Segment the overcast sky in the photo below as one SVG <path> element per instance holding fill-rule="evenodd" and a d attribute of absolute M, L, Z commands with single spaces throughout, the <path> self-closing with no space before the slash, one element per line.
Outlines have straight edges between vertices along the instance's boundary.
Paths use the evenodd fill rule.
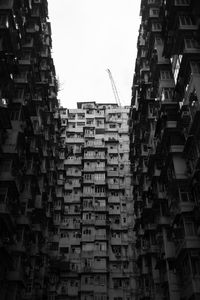
<path fill-rule="evenodd" d="M 51 23 L 52 31 L 52 40 L 53 44 L 52 51 L 57 76 L 61 85 L 61 90 L 58 95 L 62 106 L 69 108 L 76 108 L 76 102 L 80 101 L 115 102 L 110 80 L 106 69 L 110 69 L 112 73 L 122 105 L 130 105 L 131 99 L 131 89 L 137 49 L 136 45 L 140 20 L 139 15 L 140 0 L 48 0 L 49 6 L 49 19 Z"/>

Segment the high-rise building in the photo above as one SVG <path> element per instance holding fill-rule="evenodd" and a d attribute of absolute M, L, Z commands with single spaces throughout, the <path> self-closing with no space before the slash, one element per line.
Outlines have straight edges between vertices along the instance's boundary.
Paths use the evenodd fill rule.
<path fill-rule="evenodd" d="M 200 4 L 198 0 L 175 0 L 171 1 L 151 0 L 141 0 L 141 22 L 138 39 L 138 50 L 132 92 L 132 108 L 130 114 L 130 155 L 133 177 L 133 193 L 135 213 L 136 252 L 137 272 L 137 299 L 195 300 L 200 298 L 200 186 L 199 169 L 200 145 L 199 141 L 200 135 L 199 125 L 200 77 Z"/>
<path fill-rule="evenodd" d="M 94 102 L 79 102 L 76 109 L 68 109 L 60 108 L 61 122 L 61 139 L 62 149 L 59 154 L 58 176 L 60 196 L 56 203 L 54 224 L 58 227 L 52 239 L 52 248 L 57 251 L 59 258 L 59 273 L 51 272 L 54 279 L 51 296 L 57 295 L 56 299 L 70 299 L 66 297 L 75 299 L 88 300 L 118 299 L 129 300 L 134 299 L 135 289 L 133 250 L 134 243 L 133 228 L 133 205 L 129 153 L 129 142 L 128 129 L 129 107 L 120 107 L 116 104 L 98 104 Z"/>
<path fill-rule="evenodd" d="M 58 155 L 58 146 L 60 121 L 58 112 L 57 85 L 53 61 L 51 57 L 51 29 L 50 24 L 47 20 L 48 13 L 46 0 L 20 0 L 0 0 L 0 7 L 0 300 L 21 300 L 46 299 L 47 291 L 50 258 L 48 252 L 48 240 L 54 230 L 53 217 L 53 203 L 57 197 L 55 187 L 57 177 L 56 168 L 56 162 Z"/>

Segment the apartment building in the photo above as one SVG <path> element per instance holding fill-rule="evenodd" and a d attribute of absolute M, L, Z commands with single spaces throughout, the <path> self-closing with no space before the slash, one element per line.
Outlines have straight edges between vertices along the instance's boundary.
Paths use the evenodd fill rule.
<path fill-rule="evenodd" d="M 94 102 L 77 102 L 77 109 L 68 109 L 60 108 L 61 122 L 61 143 L 64 147 L 60 151 L 58 178 L 63 197 L 58 200 L 58 213 L 56 213 L 56 220 L 59 224 L 54 237 L 54 242 L 62 267 L 58 273 L 54 270 L 54 278 L 57 283 L 57 288 L 52 289 L 51 295 L 58 299 L 104 300 L 108 299 L 127 300 L 135 299 L 134 259 L 133 254 L 134 245 L 133 226 L 133 205 L 129 153 L 129 142 L 128 129 L 129 107 L 120 107 L 116 104 L 98 104 Z"/>
<path fill-rule="evenodd" d="M 51 56 L 51 26 L 47 20 L 48 14 L 47 0 L 34 0 L 30 1 L 24 0 L 1 0 L 0 5 L 0 299 L 5 300 L 21 300 L 46 299 L 48 291 L 50 257 L 48 251 L 49 237 L 53 236 L 54 231 L 53 214 L 55 219 L 53 203 L 59 200 L 55 187 L 57 178 L 56 164 L 60 143 L 59 136 L 60 120 L 58 112 L 57 87 L 54 65 Z"/>
<path fill-rule="evenodd" d="M 135 213 L 135 221 L 134 230 L 136 235 L 137 287 L 137 299 L 195 300 L 200 298 L 200 244 L 199 159 L 199 144 L 200 133 L 199 128 L 200 74 L 200 21 L 200 6 L 198 0 L 177 0 L 171 1 L 149 0 L 141 0 L 141 22 L 138 39 L 137 48 L 138 49 L 132 91 L 132 108 L 130 114 L 130 155 L 133 178 L 133 193 Z"/>

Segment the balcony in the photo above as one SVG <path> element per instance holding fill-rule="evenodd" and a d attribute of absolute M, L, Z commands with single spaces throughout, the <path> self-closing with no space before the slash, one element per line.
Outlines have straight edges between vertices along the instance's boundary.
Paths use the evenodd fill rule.
<path fill-rule="evenodd" d="M 153 205 L 153 203 L 148 201 L 147 199 L 144 204 L 143 211 L 143 212 L 148 214 L 149 213 L 151 212 Z"/>
<path fill-rule="evenodd" d="M 118 183 L 109 183 L 108 181 L 108 189 L 115 190 L 119 190 L 120 188 L 120 184 Z"/>
<path fill-rule="evenodd" d="M 105 234 L 96 234 L 95 236 L 95 240 L 107 240 L 107 235 Z"/>
<path fill-rule="evenodd" d="M 35 224 L 32 224 L 32 229 L 34 232 L 41 233 L 42 231 L 42 225 L 39 223 Z"/>
<path fill-rule="evenodd" d="M 84 160 L 105 160 L 105 155 L 101 154 L 103 155 L 101 155 L 94 153 L 90 155 L 84 154 Z"/>
<path fill-rule="evenodd" d="M 192 212 L 194 210 L 195 204 L 194 202 L 180 202 L 179 201 L 178 206 L 179 213 L 183 213 Z"/>
<path fill-rule="evenodd" d="M 95 178 L 94 176 L 94 183 L 98 185 L 105 185 L 106 183 L 105 177 L 104 179 Z"/>
<path fill-rule="evenodd" d="M 108 157 L 107 162 L 107 164 L 110 165 L 118 165 L 119 163 L 118 157 L 117 159 L 109 159 Z"/>
<path fill-rule="evenodd" d="M 144 226 L 144 230 L 147 231 L 155 231 L 157 226 L 155 225 L 157 224 L 150 223 L 149 224 L 145 224 Z"/>
<path fill-rule="evenodd" d="M 113 203 L 117 203 L 115 204 L 120 203 L 120 199 L 119 196 L 109 196 L 108 198 L 108 202 L 109 204 Z"/>
<path fill-rule="evenodd" d="M 190 100 L 191 93 L 195 90 L 199 91 L 198 86 L 200 78 L 200 75 L 198 74 L 192 74 L 189 83 L 186 89 L 184 99 L 184 105 L 189 105 L 190 103 L 191 98 Z M 195 110 L 196 103 L 195 102 L 194 109 Z M 199 106 L 197 108 L 199 111 Z M 197 103 L 198 105 L 198 100 Z M 198 95 L 197 96 L 198 98 Z"/>
<path fill-rule="evenodd" d="M 80 203 L 80 198 L 81 194 L 78 196 L 64 196 L 64 203 Z"/>
<path fill-rule="evenodd" d="M 157 222 L 158 226 L 169 226 L 171 222 L 170 217 L 163 216 L 159 216 L 157 219 Z"/>
<path fill-rule="evenodd" d="M 63 186 L 64 184 L 64 179 L 57 179 L 57 185 L 59 186 Z"/>
<path fill-rule="evenodd" d="M 94 264 L 93 271 L 94 269 L 94 272 L 104 273 L 108 271 L 107 268 L 106 263 L 98 263 L 97 260 Z"/>
<path fill-rule="evenodd" d="M 84 133 L 84 137 L 87 138 L 94 138 L 95 137 L 95 133 Z"/>
<path fill-rule="evenodd" d="M 69 138 L 66 138 L 66 143 L 69 144 L 84 144 L 84 138 L 79 137 L 71 138 L 67 137 Z"/>
<path fill-rule="evenodd" d="M 30 228 L 31 224 L 29 217 L 25 216 L 26 215 L 22 215 L 18 217 L 16 221 L 17 224 L 19 225 L 26 226 Z"/>
<path fill-rule="evenodd" d="M 28 71 L 26 72 L 21 72 L 16 76 L 14 78 L 14 83 L 19 84 L 28 84 L 29 80 Z"/>
<path fill-rule="evenodd" d="M 87 265 L 89 266 L 85 265 L 87 266 L 82 266 L 81 271 L 83 273 L 89 273 L 94 271 L 94 266 L 92 265 Z"/>
<path fill-rule="evenodd" d="M 10 215 L 11 214 L 10 209 L 8 203 L 1 202 L 0 205 L 0 215 Z"/>
<path fill-rule="evenodd" d="M 15 180 L 15 177 L 13 173 L 14 173 L 12 169 L 10 167 L 10 170 L 5 170 L 7 171 L 0 170 L 0 181 L 5 181 L 3 182 L 8 181 L 13 181 L 17 182 L 17 180 Z M 17 174 L 17 169 L 16 172 Z"/>
<path fill-rule="evenodd" d="M 94 242 L 95 238 L 95 236 L 93 235 L 86 235 L 82 234 L 82 236 L 81 241 L 84 242 Z"/>
<path fill-rule="evenodd" d="M 4 104 L 2 99 L 0 99 L 0 128 L 8 129 L 12 127 L 10 120 L 9 112 L 8 111 L 7 104 Z"/>
<path fill-rule="evenodd" d="M 71 229 L 76 230 L 74 229 L 80 230 L 80 223 L 66 222 L 62 222 L 58 221 L 58 225 L 60 225 L 62 229 Z M 92 223 L 88 223 L 91 224 L 93 224 L 93 220 Z M 83 224 L 84 224 L 84 223 L 82 220 Z M 86 223 L 85 223 L 86 225 L 88 224 Z"/>
<path fill-rule="evenodd" d="M 111 245 L 121 245 L 122 241 L 121 242 L 121 237 L 111 237 L 110 240 Z"/>
<path fill-rule="evenodd" d="M 95 195 L 93 196 L 97 197 L 101 197 L 105 198 L 106 196 L 106 192 L 95 192 Z M 90 195 L 91 197 L 91 194 Z"/>
<path fill-rule="evenodd" d="M 153 176 L 155 177 L 159 177 L 161 173 L 161 170 L 156 168 L 154 170 Z"/>
<path fill-rule="evenodd" d="M 66 176 L 67 176 L 71 177 L 69 176 L 81 177 L 81 170 L 76 170 L 72 169 L 74 170 L 68 169 L 66 171 Z"/>
<path fill-rule="evenodd" d="M 67 296 L 68 296 L 71 297 L 69 296 L 74 297 L 78 297 L 79 292 L 79 288 L 77 287 L 71 287 L 70 285 L 70 289 L 69 287 L 67 291 Z"/>
<path fill-rule="evenodd" d="M 118 177 L 119 175 L 119 171 L 117 171 L 107 170 L 107 176 L 110 177 Z"/>
<path fill-rule="evenodd" d="M 94 210 L 97 212 L 106 212 L 107 211 L 107 207 L 105 206 L 94 206 Z"/>
<path fill-rule="evenodd" d="M 10 250 L 14 252 L 23 253 L 25 254 L 26 252 L 26 248 L 24 243 L 22 242 L 24 241 L 19 241 L 17 242 L 16 243 L 16 244 L 9 247 Z"/>
<path fill-rule="evenodd" d="M 94 287 L 93 283 L 89 284 L 81 283 L 81 287 L 80 288 L 81 292 L 93 292 L 94 291 Z M 89 272 L 91 271 L 87 271 L 85 267 L 85 270 L 83 267 L 83 272 Z M 89 270 L 89 267 L 88 268 Z"/>
<path fill-rule="evenodd" d="M 178 257 L 181 253 L 183 251 L 189 249 L 199 249 L 200 247 L 200 241 L 199 237 L 193 236 L 185 236 L 185 238 L 181 240 L 180 239 L 176 245 L 176 255 L 177 259 Z"/>
<path fill-rule="evenodd" d="M 9 271 L 7 274 L 7 280 L 10 281 L 14 282 L 18 282 L 25 286 L 25 277 L 24 272 L 22 268 L 23 267 L 17 267 L 17 269 L 12 271 Z"/>
<path fill-rule="evenodd" d="M 64 188 L 66 190 L 71 190 L 75 188 L 80 188 L 81 186 L 82 185 L 78 182 L 72 182 L 71 184 L 69 183 L 65 183 Z"/>
<path fill-rule="evenodd" d="M 94 226 L 106 226 L 107 225 L 107 221 L 105 220 L 95 220 L 94 224 L 96 225 Z"/>
<path fill-rule="evenodd" d="M 185 299 L 193 299 L 191 298 L 195 296 L 193 295 L 197 295 L 197 300 L 200 293 L 200 279 L 198 275 L 192 277 L 192 276 L 188 274 L 187 282 L 186 279 L 183 285 L 182 284 L 181 295 L 185 297 L 187 298 Z"/>
<path fill-rule="evenodd" d="M 93 219 L 82 219 L 82 225 L 94 225 L 95 220 Z"/>
<path fill-rule="evenodd" d="M 197 43 L 197 39 L 191 38 L 184 38 L 184 48 L 183 53 L 186 54 L 198 54 L 199 56 L 200 52 L 200 47 L 198 41 Z"/>
<path fill-rule="evenodd" d="M 184 145 L 171 145 L 169 150 L 171 154 L 172 153 L 182 153 L 184 149 Z"/>
<path fill-rule="evenodd" d="M 64 161 L 64 165 L 80 165 L 81 167 L 82 163 L 82 159 L 70 158 L 69 159 L 65 159 Z"/>
<path fill-rule="evenodd" d="M 96 165 L 93 170 L 97 172 L 102 172 L 100 171 L 105 172 L 106 168 L 105 170 L 105 165 L 100 166 Z"/>
<path fill-rule="evenodd" d="M 121 213 L 119 205 L 117 209 L 117 207 L 111 208 L 109 208 L 109 214 L 112 215 L 120 215 Z"/>
<path fill-rule="evenodd" d="M 161 199 L 166 199 L 166 192 L 164 192 L 158 191 L 157 196 L 157 198 L 163 200 Z"/>
<path fill-rule="evenodd" d="M 54 210 L 57 211 L 61 211 L 62 207 L 62 205 L 60 202 L 59 204 L 55 202 L 54 206 Z"/>

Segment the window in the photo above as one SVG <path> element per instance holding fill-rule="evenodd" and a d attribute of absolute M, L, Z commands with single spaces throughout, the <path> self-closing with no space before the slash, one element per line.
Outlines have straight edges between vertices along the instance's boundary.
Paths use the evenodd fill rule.
<path fill-rule="evenodd" d="M 173 96 L 174 89 L 172 88 L 163 88 L 161 96 L 161 100 L 163 101 L 168 100 L 172 100 Z"/>
<path fill-rule="evenodd" d="M 3 172 L 1 171 L 5 172 L 9 172 L 11 169 L 12 164 L 12 160 L 7 160 L 5 159 L 0 161 L 1 165 L 1 167 L 0 171 Z"/>
<path fill-rule="evenodd" d="M 188 274 L 190 274 L 190 268 L 188 256 L 186 256 L 183 261 L 182 264 L 182 276 L 184 277 L 188 277 Z"/>
<path fill-rule="evenodd" d="M 18 99 L 22 99 L 24 96 L 24 89 L 22 88 L 17 88 L 15 91 L 15 98 Z"/>
<path fill-rule="evenodd" d="M 159 9 L 153 8 L 154 9 L 150 9 L 150 16 L 153 17 L 158 17 L 159 15 Z"/>
<path fill-rule="evenodd" d="M 20 111 L 14 111 L 14 110 L 10 112 L 10 119 L 13 120 L 17 121 L 20 120 Z"/>
<path fill-rule="evenodd" d="M 75 118 L 75 114 L 70 114 L 69 112 L 69 116 L 68 116 L 70 120 L 74 120 Z"/>
<path fill-rule="evenodd" d="M 188 236 L 194 236 L 195 234 L 194 223 L 191 221 L 186 221 L 185 224 L 185 234 Z"/>
<path fill-rule="evenodd" d="M 141 57 L 144 57 L 142 58 L 146 57 L 147 51 L 145 50 L 141 50 Z"/>
<path fill-rule="evenodd" d="M 183 202 L 188 202 L 189 200 L 189 196 L 187 192 L 180 192 L 181 200 Z"/>
<path fill-rule="evenodd" d="M 158 46 L 162 45 L 163 44 L 162 41 L 161 37 L 157 36 L 155 38 L 155 45 Z"/>
<path fill-rule="evenodd" d="M 193 275 L 198 275 L 199 277 L 200 273 L 200 259 L 198 253 L 193 252 L 192 254 L 191 252 L 191 261 L 192 271 Z"/>
<path fill-rule="evenodd" d="M 9 23 L 8 16 L 6 15 L 1 15 L 0 18 L 0 28 L 2 28 L 3 26 L 3 28 L 7 27 L 8 28 L 9 27 Z"/>
<path fill-rule="evenodd" d="M 22 71 L 15 76 L 17 78 L 15 79 L 24 80 L 28 80 L 27 76 L 28 78 L 28 72 L 26 71 Z"/>
<path fill-rule="evenodd" d="M 160 23 L 152 23 L 152 31 L 161 31 L 162 27 Z"/>
<path fill-rule="evenodd" d="M 92 125 L 93 124 L 93 120 L 89 119 L 87 119 L 86 124 L 88 125 Z"/>
<path fill-rule="evenodd" d="M 196 62 L 192 62 L 190 63 L 191 71 L 192 74 L 200 74 L 200 62 L 198 61 Z"/>
<path fill-rule="evenodd" d="M 187 15 L 185 16 L 179 16 L 179 22 L 181 26 L 190 26 L 195 25 L 191 17 Z"/>
<path fill-rule="evenodd" d="M 189 49 L 200 49 L 200 46 L 198 42 L 196 42 L 198 41 L 192 38 L 186 38 L 188 39 L 184 39 L 185 46 L 186 50 Z"/>
<path fill-rule="evenodd" d="M 170 71 L 166 70 L 164 71 L 160 71 L 160 76 L 161 80 L 170 80 L 171 78 L 171 76 Z"/>
<path fill-rule="evenodd" d="M 85 125 L 85 123 L 83 122 L 77 122 L 77 126 L 81 126 L 81 127 Z"/>
<path fill-rule="evenodd" d="M 105 180 L 105 173 L 96 173 L 95 175 L 95 179 L 96 181 Z"/>
<path fill-rule="evenodd" d="M 6 189 L 2 188 L 0 190 L 0 203 L 6 202 L 5 201 L 7 193 L 7 189 L 5 188 Z"/>
<path fill-rule="evenodd" d="M 50 249 L 53 250 L 58 250 L 58 243 L 56 242 L 52 242 L 50 245 Z"/>
<path fill-rule="evenodd" d="M 83 114 L 78 114 L 78 119 L 84 119 L 85 115 Z"/>
<path fill-rule="evenodd" d="M 85 174 L 84 177 L 86 180 L 91 180 L 92 176 L 91 174 Z"/>
<path fill-rule="evenodd" d="M 190 0 L 175 0 L 175 5 L 178 6 L 188 6 L 190 4 Z"/>

